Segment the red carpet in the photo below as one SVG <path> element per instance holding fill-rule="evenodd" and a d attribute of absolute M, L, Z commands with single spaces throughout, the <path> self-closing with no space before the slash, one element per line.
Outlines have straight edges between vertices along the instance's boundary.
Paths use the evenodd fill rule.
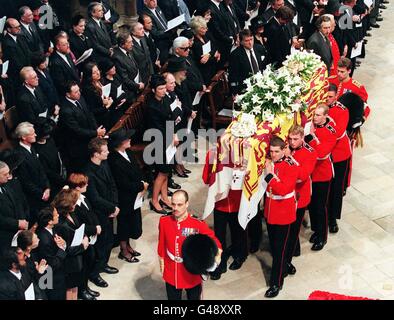
<path fill-rule="evenodd" d="M 308 298 L 308 300 L 377 300 L 364 297 L 358 297 L 350 296 L 339 294 L 322 291 L 313 291 Z"/>

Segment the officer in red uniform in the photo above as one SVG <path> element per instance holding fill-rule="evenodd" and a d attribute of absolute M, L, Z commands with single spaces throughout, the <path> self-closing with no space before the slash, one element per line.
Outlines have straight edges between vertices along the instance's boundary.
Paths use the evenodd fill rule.
<path fill-rule="evenodd" d="M 294 160 L 285 156 L 285 150 L 286 144 L 281 138 L 274 136 L 270 142 L 270 152 L 271 160 L 266 160 L 266 170 L 267 174 L 265 180 L 267 183 L 266 197 L 264 207 L 264 215 L 267 222 L 267 227 L 273 259 L 270 280 L 270 288 L 265 292 L 265 297 L 270 298 L 277 296 L 282 287 L 285 274 L 287 270 L 286 259 L 287 247 L 289 244 L 290 226 L 296 219 L 296 209 L 297 203 L 295 193 L 296 182 L 298 177 L 298 167 Z"/>
<path fill-rule="evenodd" d="M 296 269 L 292 264 L 292 258 L 296 249 L 297 245 L 299 245 L 299 234 L 302 222 L 304 218 L 305 211 L 311 200 L 311 175 L 315 167 L 317 159 L 317 153 L 310 145 L 304 142 L 304 130 L 302 126 L 296 125 L 290 128 L 288 138 L 288 147 L 286 150 L 286 155 L 292 158 L 299 165 L 299 173 L 295 189 L 297 202 L 296 221 L 291 224 L 287 260 L 287 272 L 292 275 L 296 273 Z"/>
<path fill-rule="evenodd" d="M 312 173 L 312 195 L 309 210 L 312 230 L 316 232 L 311 237 L 310 242 L 313 243 L 312 250 L 317 251 L 322 249 L 327 242 L 328 224 L 328 218 L 327 207 L 329 187 L 333 176 L 333 164 L 330 156 L 337 140 L 337 136 L 333 123 L 328 117 L 329 106 L 321 104 L 315 108 L 313 119 L 313 125 L 311 129 L 311 134 L 306 135 L 305 140 L 309 145 L 317 151 L 317 162 Z"/>
<path fill-rule="evenodd" d="M 347 186 L 346 179 L 348 175 L 352 150 L 350 141 L 346 130 L 349 120 L 349 112 L 346 107 L 336 100 L 337 92 L 336 85 L 330 84 L 328 91 L 327 103 L 330 109 L 328 114 L 334 123 L 334 127 L 337 135 L 336 143 L 331 155 L 332 157 L 334 169 L 334 176 L 330 185 L 328 206 L 329 232 L 332 233 L 337 233 L 339 229 L 336 220 L 341 218 L 343 196 Z"/>
<path fill-rule="evenodd" d="M 356 94 L 366 103 L 368 98 L 368 94 L 364 86 L 357 81 L 351 78 L 350 76 L 352 64 L 350 59 L 343 57 L 341 57 L 338 62 L 337 75 L 329 77 L 329 82 L 337 86 L 337 93 L 336 97 L 337 99 L 347 92 L 352 92 Z M 370 109 L 367 105 L 364 110 L 364 115 L 365 119 L 370 115 Z"/>
<path fill-rule="evenodd" d="M 207 235 L 213 239 L 219 248 L 219 252 L 215 260 L 219 263 L 221 252 L 221 245 L 219 241 L 215 236 L 214 232 L 210 229 L 206 223 L 195 218 L 190 215 L 187 210 L 189 205 L 187 192 L 183 190 L 178 190 L 173 193 L 172 199 L 173 213 L 169 216 L 162 216 L 159 223 L 159 233 L 158 252 L 160 264 L 160 268 L 166 285 L 167 296 L 169 300 L 181 300 L 182 292 L 185 288 L 189 300 L 200 300 L 202 291 L 202 279 L 200 275 L 190 274 L 183 265 L 182 252 L 182 245 L 187 236 L 194 234 L 203 234 Z"/>

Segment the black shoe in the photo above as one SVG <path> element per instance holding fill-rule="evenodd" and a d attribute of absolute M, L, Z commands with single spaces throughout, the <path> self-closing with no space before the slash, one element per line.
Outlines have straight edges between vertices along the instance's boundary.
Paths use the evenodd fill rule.
<path fill-rule="evenodd" d="M 156 209 L 151 201 L 149 202 L 150 208 L 150 209 L 157 213 L 164 215 L 168 215 L 170 213 L 165 210 L 164 209 L 160 210 Z"/>
<path fill-rule="evenodd" d="M 135 250 L 134 249 L 132 253 L 131 251 L 131 255 L 135 257 L 141 256 L 141 253 Z"/>
<path fill-rule="evenodd" d="M 295 274 L 297 270 L 296 270 L 295 266 L 290 263 L 288 263 L 287 266 L 287 273 L 291 275 L 294 275 Z"/>
<path fill-rule="evenodd" d="M 107 265 L 107 266 L 104 267 L 103 272 L 107 273 L 108 274 L 115 274 L 119 272 L 119 270 L 118 269 Z"/>
<path fill-rule="evenodd" d="M 84 291 L 78 292 L 78 299 L 85 300 L 97 300 L 94 296 L 90 294 L 87 290 L 82 290 Z"/>
<path fill-rule="evenodd" d="M 161 198 L 159 201 L 159 204 L 165 209 L 173 210 L 172 209 L 172 208 L 166 204 L 165 203 Z"/>
<path fill-rule="evenodd" d="M 230 264 L 229 269 L 232 270 L 237 270 L 241 268 L 243 264 L 244 261 L 239 259 L 234 259 L 234 261 Z"/>
<path fill-rule="evenodd" d="M 93 290 L 88 287 L 87 286 L 87 290 L 86 290 L 91 296 L 95 297 L 99 297 L 100 295 L 101 294 L 97 291 Z"/>
<path fill-rule="evenodd" d="M 169 190 L 168 191 L 167 193 L 168 197 L 172 197 L 173 196 L 173 192 Z"/>
<path fill-rule="evenodd" d="M 383 21 L 383 17 L 378 17 L 377 16 L 376 21 L 379 22 Z"/>
<path fill-rule="evenodd" d="M 380 25 L 376 23 L 371 23 L 370 26 L 374 28 L 380 28 Z"/>
<path fill-rule="evenodd" d="M 384 4 L 389 4 L 389 1 L 388 0 L 384 0 L 380 2 Z"/>
<path fill-rule="evenodd" d="M 276 297 L 279 293 L 279 291 L 283 288 L 281 287 L 283 286 L 279 287 L 275 285 L 273 286 L 272 286 L 266 291 L 265 296 L 267 298 L 271 298 Z"/>
<path fill-rule="evenodd" d="M 219 280 L 221 277 L 221 272 L 219 271 L 214 270 L 216 271 L 214 271 L 208 274 L 210 274 L 210 279 L 213 280 Z"/>
<path fill-rule="evenodd" d="M 93 278 L 89 279 L 92 283 L 99 287 L 106 288 L 104 287 L 108 287 L 108 283 L 100 276 L 96 277 L 98 278 Z"/>
<path fill-rule="evenodd" d="M 380 4 L 379 7 L 381 9 L 387 9 L 387 6 L 383 5 L 385 4 Z"/>
<path fill-rule="evenodd" d="M 169 180 L 168 183 L 168 188 L 175 189 L 181 189 L 181 186 L 173 181 L 174 180 Z"/>
<path fill-rule="evenodd" d="M 366 37 L 371 37 L 373 35 L 371 33 L 367 32 L 366 35 Z"/>
<path fill-rule="evenodd" d="M 132 255 L 130 257 L 124 256 L 122 252 L 120 252 L 118 256 L 119 259 L 126 261 L 130 263 L 136 263 L 140 261 L 140 260 Z"/>
<path fill-rule="evenodd" d="M 313 233 L 310 238 L 309 241 L 311 243 L 315 243 L 317 239 L 317 234 L 315 233 Z"/>
<path fill-rule="evenodd" d="M 185 173 L 184 172 L 180 173 L 176 171 L 175 170 L 175 174 L 179 177 L 184 178 L 188 178 L 189 176 Z"/>
<path fill-rule="evenodd" d="M 185 170 L 184 168 L 184 173 L 189 174 L 193 171 L 186 169 Z"/>
<path fill-rule="evenodd" d="M 314 243 L 311 249 L 313 251 L 319 251 L 323 249 L 326 243 L 327 242 L 319 241 L 315 243 Z"/>
<path fill-rule="evenodd" d="M 333 225 L 335 224 L 331 225 L 329 225 L 329 232 L 332 233 L 337 233 L 339 230 L 339 228 L 337 224 Z"/>

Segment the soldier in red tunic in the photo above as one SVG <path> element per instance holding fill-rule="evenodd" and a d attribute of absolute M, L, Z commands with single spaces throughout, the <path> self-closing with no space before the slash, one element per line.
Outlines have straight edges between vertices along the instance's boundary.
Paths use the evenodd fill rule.
<path fill-rule="evenodd" d="M 364 86 L 357 81 L 351 78 L 350 76 L 352 64 L 350 59 L 343 57 L 339 59 L 338 64 L 337 71 L 337 75 L 329 77 L 329 82 L 337 86 L 337 93 L 336 97 L 337 99 L 347 92 L 352 92 L 356 94 L 366 103 L 368 98 L 368 94 Z M 364 117 L 365 119 L 370 115 L 370 109 L 367 105 L 364 110 Z"/>
<path fill-rule="evenodd" d="M 328 114 L 334 123 L 334 127 L 337 135 L 336 143 L 331 155 L 332 157 L 334 169 L 334 176 L 330 186 L 329 194 L 328 209 L 329 229 L 330 233 L 337 233 L 339 229 L 336 220 L 341 218 L 343 196 L 347 185 L 346 180 L 349 171 L 350 161 L 352 153 L 351 143 L 346 130 L 349 120 L 349 112 L 346 107 L 336 100 L 337 92 L 336 85 L 330 84 L 328 91 L 327 103 L 330 109 Z"/>
<path fill-rule="evenodd" d="M 288 138 L 288 147 L 286 150 L 286 155 L 292 158 L 299 165 L 299 172 L 295 189 L 297 202 L 296 221 L 291 224 L 287 260 L 287 272 L 292 275 L 296 273 L 296 269 L 292 264 L 292 258 L 296 249 L 297 243 L 299 246 L 299 234 L 302 222 L 304 218 L 305 211 L 311 200 L 311 175 L 315 167 L 317 159 L 316 151 L 308 144 L 304 142 L 304 128 L 298 125 L 296 125 L 290 128 Z"/>
<path fill-rule="evenodd" d="M 328 117 L 329 106 L 321 104 L 316 107 L 313 118 L 313 125 L 310 134 L 305 137 L 305 141 L 317 151 L 317 162 L 315 168 L 312 173 L 312 195 L 309 210 L 312 230 L 316 232 L 311 237 L 310 242 L 313 243 L 312 250 L 317 251 L 322 249 L 327 242 L 328 224 L 328 218 L 327 207 L 329 187 L 333 176 L 333 165 L 331 157 L 331 153 L 337 141 L 337 135 L 334 128 L 334 124 Z"/>
<path fill-rule="evenodd" d="M 285 156 L 285 150 L 286 144 L 281 138 L 274 136 L 270 142 L 270 151 L 271 161 L 267 159 L 266 166 L 266 170 L 267 174 L 265 180 L 267 183 L 266 197 L 264 207 L 264 215 L 267 222 L 267 227 L 273 260 L 270 281 L 270 288 L 265 292 L 265 297 L 270 298 L 277 296 L 282 287 L 285 274 L 287 270 L 286 259 L 287 247 L 289 244 L 290 226 L 296 219 L 296 209 L 297 203 L 295 194 L 295 190 L 298 173 L 298 167 L 295 161 Z"/>
<path fill-rule="evenodd" d="M 173 213 L 169 216 L 162 216 L 159 223 L 159 233 L 158 252 L 160 264 L 160 268 L 166 285 L 167 296 L 169 300 L 181 300 L 182 292 L 185 288 L 189 300 L 200 300 L 202 291 L 202 280 L 201 275 L 192 274 L 183 266 L 182 251 L 182 245 L 187 236 L 194 234 L 204 234 L 212 238 L 220 249 L 216 259 L 219 265 L 221 252 L 221 245 L 214 233 L 205 222 L 199 220 L 191 216 L 188 212 L 188 195 L 186 191 L 182 190 L 178 190 L 173 193 L 172 199 Z"/>

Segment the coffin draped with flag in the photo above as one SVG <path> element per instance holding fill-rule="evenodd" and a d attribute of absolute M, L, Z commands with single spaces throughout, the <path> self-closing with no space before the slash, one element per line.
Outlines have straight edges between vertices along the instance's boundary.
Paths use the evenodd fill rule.
<path fill-rule="evenodd" d="M 241 112 L 235 112 L 233 120 L 218 141 L 216 147 L 208 152 L 203 172 L 203 181 L 209 186 L 205 210 L 202 218 L 206 219 L 213 210 L 216 202 L 226 198 L 230 190 L 242 190 L 238 217 L 240 225 L 245 229 L 248 223 L 257 213 L 258 205 L 264 194 L 266 187 L 264 176 L 264 167 L 270 139 L 273 134 L 285 138 L 291 126 L 296 123 L 304 125 L 312 116 L 313 111 L 319 103 L 325 101 L 328 87 L 327 70 L 319 57 L 312 53 L 306 52 L 298 52 L 289 56 L 281 69 L 275 71 L 270 65 L 262 74 L 258 73 L 245 81 L 247 88 L 245 93 L 239 97 L 236 102 L 241 108 Z"/>

